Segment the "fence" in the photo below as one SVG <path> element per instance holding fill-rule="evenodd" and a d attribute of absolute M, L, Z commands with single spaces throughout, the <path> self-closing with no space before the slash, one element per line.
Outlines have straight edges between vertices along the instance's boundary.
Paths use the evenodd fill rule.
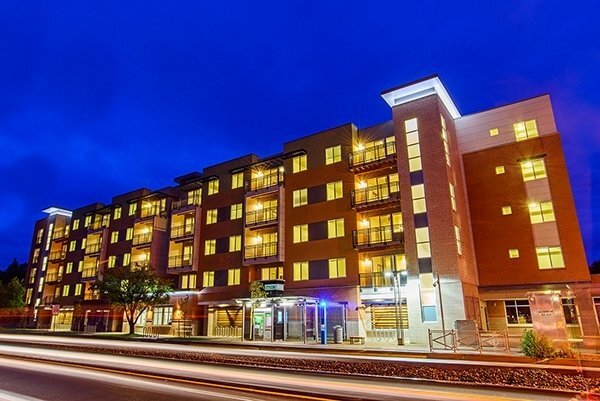
<path fill-rule="evenodd" d="M 142 333 L 144 338 L 153 338 L 158 339 L 160 335 L 160 332 L 158 327 L 150 326 L 145 326 L 143 329 L 143 333 Z"/>
<path fill-rule="evenodd" d="M 430 353 L 436 350 L 451 350 L 456 353 L 459 349 L 470 349 L 482 352 L 484 347 L 490 347 L 496 350 L 510 351 L 508 335 L 507 331 L 501 332 L 482 332 L 476 331 L 463 333 L 459 334 L 458 330 L 435 330 L 429 329 L 428 332 Z"/>
<path fill-rule="evenodd" d="M 242 333 L 242 328 L 240 327 L 228 326 L 215 326 L 213 331 L 213 335 L 219 337 L 241 337 Z"/>

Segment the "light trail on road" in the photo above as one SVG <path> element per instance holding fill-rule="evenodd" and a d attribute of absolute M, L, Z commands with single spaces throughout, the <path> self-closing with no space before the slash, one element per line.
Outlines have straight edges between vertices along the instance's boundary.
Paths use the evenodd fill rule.
<path fill-rule="evenodd" d="M 108 381 L 112 382 L 116 370 L 123 370 L 151 376 L 155 379 L 169 377 L 181 378 L 191 383 L 195 381 L 216 383 L 227 386 L 235 386 L 239 389 L 259 388 L 272 390 L 281 394 L 299 392 L 317 397 L 330 397 L 334 399 L 397 400 L 455 400 L 459 401 L 540 400 L 567 400 L 570 396 L 551 396 L 547 393 L 538 394 L 534 391 L 496 388 L 492 389 L 462 384 L 458 385 L 410 382 L 395 380 L 378 380 L 373 378 L 329 376 L 290 371 L 271 370 L 179 361 L 61 350 L 46 348 L 34 348 L 21 345 L 12 345 L 0 344 L 0 353 L 21 358 L 39 358 L 67 364 L 86 364 L 107 371 L 101 372 L 95 370 L 94 374 L 110 375 Z M 60 374 L 59 365 L 52 363 L 42 364 L 48 372 Z M 8 358 L 0 358 L 0 366 L 14 366 L 15 361 Z M 78 372 L 85 369 L 78 367 Z"/>

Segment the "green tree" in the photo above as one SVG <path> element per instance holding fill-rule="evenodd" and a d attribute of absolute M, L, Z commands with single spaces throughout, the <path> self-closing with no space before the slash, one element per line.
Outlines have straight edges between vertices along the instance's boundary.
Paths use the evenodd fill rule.
<path fill-rule="evenodd" d="M 590 266 L 589 265 L 589 270 L 591 274 L 600 274 L 600 260 L 595 260 L 597 261 L 592 262 Z"/>
<path fill-rule="evenodd" d="M 7 284 L 15 277 L 21 280 L 25 279 L 25 276 L 27 265 L 26 263 L 19 264 L 17 260 L 13 259 L 12 263 L 7 266 L 5 270 L 0 270 L 0 282 Z"/>
<path fill-rule="evenodd" d="M 5 308 L 15 308 L 15 309 L 24 307 L 24 301 L 25 289 L 21 281 L 16 276 L 6 284 L 0 283 L 0 307 Z"/>
<path fill-rule="evenodd" d="M 169 294 L 172 290 L 172 282 L 162 278 L 157 275 L 150 265 L 130 265 L 130 266 L 108 269 L 104 274 L 103 278 L 95 282 L 92 287 L 93 290 L 98 292 L 103 298 L 114 306 L 124 310 L 125 317 L 129 325 L 129 333 L 134 334 L 136 324 L 139 318 L 148 308 L 168 302 L 170 298 Z"/>

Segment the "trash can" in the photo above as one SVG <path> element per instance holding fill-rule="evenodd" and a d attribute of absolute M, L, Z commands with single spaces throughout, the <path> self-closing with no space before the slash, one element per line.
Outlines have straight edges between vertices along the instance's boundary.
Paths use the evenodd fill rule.
<path fill-rule="evenodd" d="M 333 327 L 334 331 L 334 343 L 339 344 L 343 343 L 343 332 L 342 327 L 343 326 L 337 325 Z"/>

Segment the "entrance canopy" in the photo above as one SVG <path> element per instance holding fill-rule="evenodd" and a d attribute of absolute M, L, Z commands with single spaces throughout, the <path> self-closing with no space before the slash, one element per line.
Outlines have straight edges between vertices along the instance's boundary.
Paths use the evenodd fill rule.
<path fill-rule="evenodd" d="M 322 300 L 312 297 L 292 296 L 283 297 L 261 298 L 239 298 L 234 300 L 236 304 L 245 305 L 256 303 L 261 307 L 280 306 L 302 305 L 317 304 Z"/>

